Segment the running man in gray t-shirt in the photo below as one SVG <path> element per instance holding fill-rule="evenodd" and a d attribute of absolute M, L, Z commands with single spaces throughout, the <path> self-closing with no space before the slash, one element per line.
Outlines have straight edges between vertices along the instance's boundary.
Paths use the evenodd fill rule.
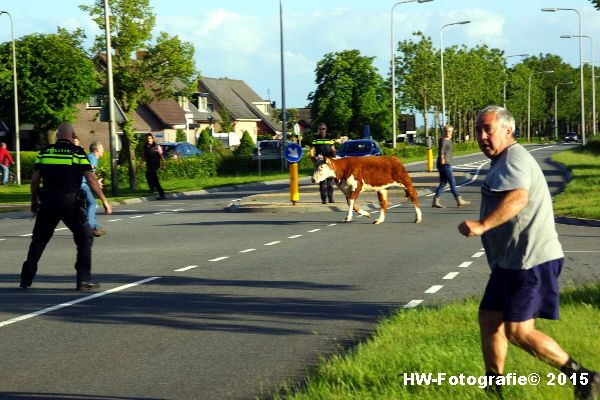
<path fill-rule="evenodd" d="M 553 339 L 535 328 L 536 318 L 558 319 L 559 299 L 558 278 L 562 268 L 564 258 L 555 227 L 551 200 L 547 184 L 540 167 L 532 156 L 514 140 L 515 121 L 510 112 L 499 106 L 490 106 L 481 111 L 477 119 L 476 130 L 479 145 L 484 154 L 493 162 L 482 186 L 482 201 L 480 211 L 480 220 L 464 220 L 457 229 L 466 237 L 481 236 L 489 264 L 492 271 L 479 308 L 479 323 L 485 367 L 493 388 L 500 389 L 509 340 L 526 351 L 560 370 L 568 376 L 574 376 L 575 398 L 580 399 L 595 399 L 600 391 L 600 374 L 583 367 L 569 356 Z"/>

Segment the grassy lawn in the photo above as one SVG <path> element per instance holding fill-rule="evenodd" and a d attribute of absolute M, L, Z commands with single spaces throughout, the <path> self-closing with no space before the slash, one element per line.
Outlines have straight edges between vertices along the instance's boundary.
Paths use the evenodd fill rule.
<path fill-rule="evenodd" d="M 356 399 L 494 399 L 476 385 L 454 386 L 447 382 L 429 385 L 405 384 L 404 373 L 446 373 L 447 380 L 451 375 L 480 376 L 484 374 L 477 319 L 478 299 L 469 299 L 440 307 L 426 307 L 410 310 L 404 310 L 378 324 L 372 337 L 344 354 L 336 355 L 325 361 L 311 373 L 299 387 L 285 386 L 274 398 L 281 399 L 311 400 Z M 576 359 L 585 365 L 600 368 L 600 353 L 590 349 L 600 349 L 600 283 L 588 287 L 564 291 L 561 296 L 561 321 L 538 321 L 538 327 L 558 341 Z M 541 378 L 541 385 L 509 386 L 502 388 L 506 399 L 565 399 L 574 398 L 571 384 L 549 386 L 547 374 L 558 372 L 511 344 L 505 371 L 527 376 L 536 372 Z"/>
<path fill-rule="evenodd" d="M 578 149 L 576 150 L 564 151 L 556 154 L 552 157 L 555 161 L 559 162 L 567 166 L 571 171 L 573 178 L 562 193 L 558 194 L 554 199 L 554 207 L 556 216 L 568 216 L 600 220 L 600 154 L 589 150 L 585 151 Z"/>

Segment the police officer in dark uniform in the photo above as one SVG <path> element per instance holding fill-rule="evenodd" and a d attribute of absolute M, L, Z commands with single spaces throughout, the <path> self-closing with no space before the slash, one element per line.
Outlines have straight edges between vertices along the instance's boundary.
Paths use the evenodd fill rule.
<path fill-rule="evenodd" d="M 75 266 L 77 273 L 76 289 L 81 290 L 97 289 L 100 285 L 91 281 L 91 253 L 93 241 L 92 229 L 87 221 L 85 196 L 81 191 L 82 176 L 86 178 L 89 186 L 101 200 L 106 213 L 111 214 L 112 210 L 93 172 L 84 150 L 71 142 L 75 134 L 72 124 L 62 122 L 57 129 L 57 142 L 41 150 L 36 158 L 31 184 L 31 211 L 37 215 L 27 259 L 22 266 L 20 287 L 24 289 L 30 287 L 37 271 L 38 262 L 57 225 L 61 220 L 72 232 L 77 248 L 77 256 Z"/>
<path fill-rule="evenodd" d="M 313 141 L 310 148 L 310 156 L 313 163 L 317 164 L 318 161 L 317 156 L 328 157 L 335 157 L 336 153 L 336 150 L 334 146 L 335 142 L 327 133 L 327 127 L 325 123 L 319 123 L 318 136 Z M 320 183 L 319 182 L 321 199 L 322 203 L 325 204 L 329 201 L 329 203 L 333 203 L 333 178 L 328 178 Z"/>

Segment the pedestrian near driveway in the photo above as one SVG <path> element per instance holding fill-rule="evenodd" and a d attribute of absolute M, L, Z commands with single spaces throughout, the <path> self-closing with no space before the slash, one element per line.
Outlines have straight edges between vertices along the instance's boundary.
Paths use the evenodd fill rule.
<path fill-rule="evenodd" d="M 479 309 L 479 321 L 482 349 L 486 372 L 493 379 L 503 374 L 509 341 L 519 347 L 560 370 L 569 377 L 574 377 L 575 399 L 596 399 L 600 389 L 600 374 L 587 369 L 576 361 L 553 339 L 535 328 L 536 318 L 559 319 L 559 290 L 558 279 L 563 265 L 564 257 L 555 227 L 551 196 L 543 172 L 533 157 L 514 140 L 515 120 L 509 111 L 499 106 L 489 106 L 481 111 L 477 119 L 476 128 L 478 142 L 482 151 L 492 162 L 481 189 L 482 197 L 479 220 L 465 220 L 458 226 L 460 233 L 468 237 L 481 236 L 491 273 Z"/>
<path fill-rule="evenodd" d="M 76 281 L 76 290 L 88 290 L 98 288 L 100 285 L 91 281 L 91 275 L 93 234 L 87 220 L 85 205 L 85 198 L 81 190 L 82 177 L 85 177 L 90 187 L 101 200 L 106 213 L 111 215 L 112 209 L 93 173 L 92 168 L 83 149 L 73 144 L 74 130 L 70 123 L 61 123 L 57 130 L 57 142 L 40 150 L 34 165 L 31 186 L 31 211 L 37 215 L 27 258 L 22 267 L 20 287 L 26 289 L 30 287 L 38 269 L 38 263 L 48 242 L 52 237 L 57 225 L 61 220 L 71 230 L 77 249 L 75 268 L 77 276 Z"/>
<path fill-rule="evenodd" d="M 327 127 L 325 123 L 320 123 L 319 125 L 317 137 L 312 142 L 310 148 L 310 158 L 315 165 L 319 162 L 319 158 L 326 157 L 335 157 L 336 153 L 335 144 L 334 140 L 327 134 Z M 333 196 L 333 178 L 327 178 L 319 183 L 320 193 L 322 204 L 330 203 L 334 203 Z"/>
<path fill-rule="evenodd" d="M 146 143 L 144 147 L 143 157 L 146 163 L 146 177 L 150 192 L 158 191 L 159 195 L 158 200 L 162 200 L 166 199 L 163 188 L 161 187 L 158 176 L 158 169 L 165 166 L 162 148 L 155 141 L 154 136 L 149 132 L 146 136 Z"/>
<path fill-rule="evenodd" d="M 470 204 L 470 202 L 463 199 L 460 194 L 457 188 L 455 179 L 452 172 L 453 152 L 453 144 L 452 137 L 454 129 L 452 125 L 445 125 L 443 131 L 443 136 L 439 139 L 438 148 L 437 168 L 438 170 L 440 183 L 436 190 L 432 206 L 434 208 L 445 208 L 440 201 L 440 197 L 444 190 L 448 183 L 455 199 L 457 206 L 460 207 Z"/>
<path fill-rule="evenodd" d="M 96 214 L 97 204 L 91 189 L 85 177 L 84 176 L 81 188 L 85 194 L 87 206 L 86 207 L 88 222 L 92 230 L 93 236 L 98 237 L 105 235 L 105 230 L 97 223 Z M 97 168 L 99 160 L 104 155 L 104 149 L 102 143 L 98 141 L 94 141 L 90 146 L 90 151 L 87 155 L 88 160 L 93 169 L 94 175 Z M 103 187 L 102 182 L 102 177 L 98 181 L 101 188 Z"/>
<path fill-rule="evenodd" d="M 2 171 L 2 180 L 0 184 L 4 185 L 8 183 L 9 177 L 9 168 L 10 164 L 14 164 L 14 161 L 11 155 L 7 149 L 6 143 L 0 141 L 0 168 Z"/>

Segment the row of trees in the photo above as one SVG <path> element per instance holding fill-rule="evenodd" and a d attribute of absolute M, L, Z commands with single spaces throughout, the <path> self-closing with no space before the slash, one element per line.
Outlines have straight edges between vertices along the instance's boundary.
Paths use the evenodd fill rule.
<path fill-rule="evenodd" d="M 559 56 L 549 54 L 527 57 L 509 69 L 503 51 L 482 45 L 471 48 L 463 45 L 446 48 L 444 54 L 445 95 L 447 118 L 464 137 L 474 138 L 474 121 L 479 110 L 490 104 L 505 104 L 504 91 L 506 87 L 506 106 L 513 114 L 522 132 L 526 132 L 528 115 L 528 98 L 531 100 L 530 114 L 533 135 L 550 136 L 554 128 L 555 85 L 559 92 L 558 122 L 562 132 L 575 129 L 580 121 L 579 92 L 579 69 L 566 64 Z M 391 139 L 391 78 L 386 79 L 379 74 L 373 64 L 373 57 L 362 56 L 357 49 L 328 54 L 318 63 L 315 71 L 317 88 L 308 98 L 314 123 L 326 121 L 332 131 L 356 137 L 362 135 L 363 125 L 370 125 L 372 136 L 377 139 Z M 437 137 L 441 121 L 441 86 L 439 49 L 434 49 L 431 38 L 417 31 L 412 39 L 399 42 L 396 63 L 396 79 L 399 112 L 420 113 L 425 123 L 425 135 L 430 134 L 429 120 L 433 120 L 433 134 Z M 591 69 L 585 66 L 585 80 L 586 99 L 591 99 Z M 587 131 L 591 130 L 592 119 L 591 100 L 586 107 Z M 529 83 L 531 77 L 531 94 L 529 97 Z"/>
<path fill-rule="evenodd" d="M 559 56 L 548 54 L 528 57 L 509 68 L 506 63 L 506 58 L 501 50 L 480 46 L 469 48 L 463 45 L 446 48 L 444 54 L 445 90 L 447 120 L 459 128 L 459 132 L 473 138 L 474 120 L 478 111 L 488 104 L 505 104 L 504 89 L 506 87 L 506 106 L 513 114 L 522 132 L 527 131 L 528 113 L 528 99 L 530 103 L 532 135 L 551 136 L 554 126 L 555 86 L 559 94 L 558 123 L 562 131 L 575 128 L 580 120 L 579 94 L 579 70 L 564 62 Z M 407 40 L 399 43 L 397 64 L 399 103 L 405 108 L 418 111 L 426 121 L 432 114 L 436 130 L 441 124 L 441 91 L 439 50 L 433 49 L 431 39 L 417 31 L 414 40 Z M 586 79 L 584 86 L 588 100 L 586 110 L 587 130 L 591 130 L 592 120 L 591 100 L 592 96 L 591 69 L 587 65 L 584 72 Z"/>

